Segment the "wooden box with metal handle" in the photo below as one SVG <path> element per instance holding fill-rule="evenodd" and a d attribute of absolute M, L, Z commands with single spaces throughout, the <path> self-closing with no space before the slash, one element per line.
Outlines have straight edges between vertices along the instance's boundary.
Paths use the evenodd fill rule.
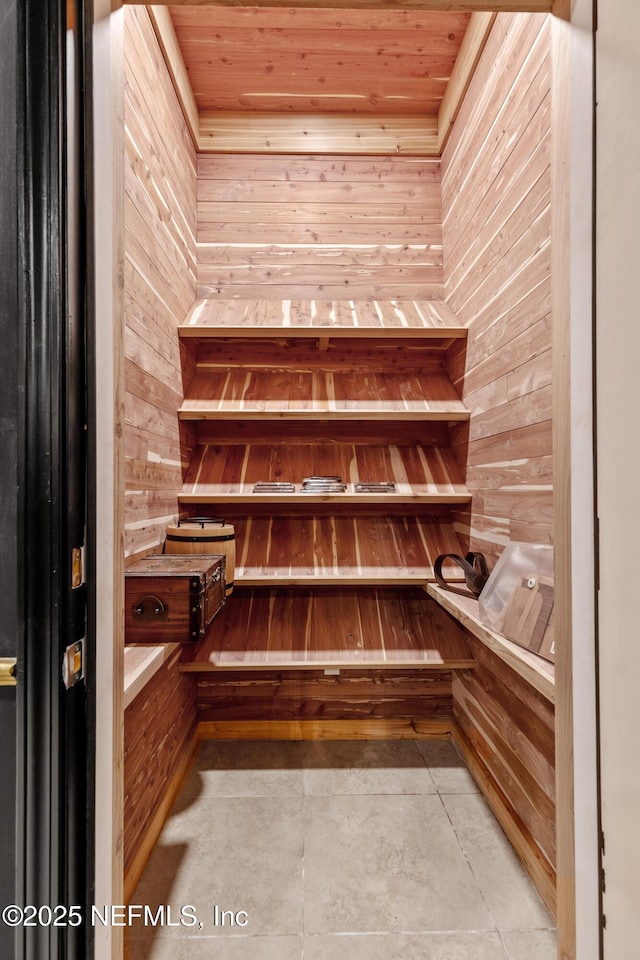
<path fill-rule="evenodd" d="M 203 638 L 213 619 L 225 604 L 225 557 L 221 555 L 194 556 L 152 555 L 135 562 L 126 570 L 125 585 L 125 642 L 130 643 L 197 642 Z"/>

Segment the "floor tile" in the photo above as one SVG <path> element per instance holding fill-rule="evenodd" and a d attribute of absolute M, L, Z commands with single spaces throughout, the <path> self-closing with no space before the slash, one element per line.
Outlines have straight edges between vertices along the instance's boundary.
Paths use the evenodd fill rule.
<path fill-rule="evenodd" d="M 474 878 L 464 857 L 439 797 L 435 796 L 355 796 L 305 797 L 304 933 L 355 932 L 417 932 L 433 930 L 486 930 L 494 927 Z"/>
<path fill-rule="evenodd" d="M 181 791 L 181 797 L 277 796 L 302 793 L 303 743 L 294 741 L 205 741 L 200 744 L 194 764 L 185 781 Z"/>
<path fill-rule="evenodd" d="M 451 741 L 426 739 L 417 741 L 418 748 L 425 761 L 438 793 L 479 793 L 478 788 L 463 760 L 455 746 Z"/>
<path fill-rule="evenodd" d="M 499 930 L 547 928 L 554 926 L 547 910 L 497 821 L 482 796 L 444 795 L 442 799 L 453 826 L 480 886 Z"/>
<path fill-rule="evenodd" d="M 309 742 L 304 745 L 304 792 L 310 795 L 370 794 L 423 794 L 435 792 L 435 786 L 415 741 L 399 740 L 395 741 L 321 741 Z"/>
<path fill-rule="evenodd" d="M 304 937 L 304 960 L 399 960 L 486 960 L 507 960 L 499 935 L 494 932 L 481 933 L 468 933 L 404 935 L 400 934 L 308 935 Z"/>
<path fill-rule="evenodd" d="M 302 938 L 298 936 L 280 937 L 240 936 L 221 939 L 207 938 L 182 940 L 178 941 L 165 939 L 139 940 L 131 942 L 129 960 L 302 960 Z"/>
<path fill-rule="evenodd" d="M 555 935 L 549 915 L 482 797 L 477 793 L 454 746 L 445 741 L 227 742 L 202 743 L 194 767 L 172 810 L 132 901 L 145 905 L 170 904 L 174 922 L 183 904 L 193 904 L 202 927 L 135 927 L 129 932 L 132 960 L 301 960 L 303 941 L 306 960 L 555 960 Z M 215 925 L 215 909 L 247 912 L 249 927 Z"/>
<path fill-rule="evenodd" d="M 136 925 L 131 930 L 132 937 L 151 936 L 169 937 L 213 935 L 228 936 L 234 930 L 214 925 L 213 912 L 216 905 L 222 910 L 246 911 L 249 921 L 246 932 L 252 935 L 274 935 L 299 934 L 302 928 L 302 797 L 238 798 L 200 800 L 186 810 L 170 817 L 134 894 L 133 902 L 141 904 L 169 904 L 177 908 L 184 904 L 194 904 L 203 929 L 162 928 L 159 932 Z"/>
<path fill-rule="evenodd" d="M 508 960 L 556 960 L 557 954 L 557 937 L 555 931 L 547 931 L 535 930 L 533 931 L 515 931 L 503 932 L 502 936 L 507 952 Z"/>

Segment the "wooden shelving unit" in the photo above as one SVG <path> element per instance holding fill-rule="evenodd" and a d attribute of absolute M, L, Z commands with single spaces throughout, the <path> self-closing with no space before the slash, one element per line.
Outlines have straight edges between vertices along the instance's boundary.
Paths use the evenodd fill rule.
<path fill-rule="evenodd" d="M 443 301 L 286 301 L 270 300 L 199 301 L 179 330 L 193 373 L 179 416 L 195 425 L 197 447 L 178 499 L 186 515 L 224 515 L 234 523 L 237 543 L 236 592 L 212 630 L 211 649 L 197 656 L 196 662 L 284 664 L 365 662 L 433 665 L 440 660 L 433 650 L 433 616 L 426 618 L 423 585 L 434 579 L 433 565 L 438 554 L 461 552 L 448 508 L 471 502 L 462 473 L 448 446 L 448 426 L 470 418 L 450 378 L 451 350 L 467 335 Z M 347 489 L 334 493 L 305 493 L 300 486 L 306 476 L 341 476 Z M 449 668 L 464 662 L 468 652 L 458 650 L 460 634 L 452 632 L 440 659 Z M 293 483 L 286 493 L 253 492 L 259 481 Z M 393 492 L 357 492 L 355 483 L 393 482 Z M 448 618 L 442 613 L 439 636 Z"/>
<path fill-rule="evenodd" d="M 358 338 L 409 338 L 417 336 L 437 340 L 465 339 L 467 333 L 466 328 L 461 327 L 453 311 L 444 301 L 432 300 L 419 301 L 351 300 L 279 300 L 220 299 L 215 301 L 201 300 L 196 303 L 179 329 L 180 337 L 187 338 L 260 337 L 266 334 L 279 335 L 285 334 L 311 338 L 324 336 Z"/>
<path fill-rule="evenodd" d="M 462 480 L 458 466 L 448 449 L 437 445 L 400 444 L 280 443 L 231 444 L 205 443 L 199 446 L 191 462 L 180 497 L 181 504 L 200 503 L 228 505 L 274 504 L 274 494 L 253 493 L 255 483 L 290 481 L 296 486 L 295 492 L 278 493 L 275 502 L 279 507 L 306 507 L 319 504 L 363 506 L 373 504 L 389 506 L 408 505 L 418 509 L 423 505 L 469 502 L 470 496 Z M 347 481 L 347 491 L 339 494 L 301 493 L 301 483 L 306 475 L 340 475 Z M 374 482 L 383 477 L 395 484 L 395 490 L 386 493 L 356 492 L 356 482 Z"/>
<path fill-rule="evenodd" d="M 460 632 L 437 606 L 428 602 L 420 589 L 400 591 L 382 588 L 363 591 L 349 587 L 323 590 L 258 590 L 244 591 L 227 604 L 214 631 L 197 648 L 183 656 L 181 669 L 188 672 L 247 669 L 252 670 L 282 666 L 298 669 L 365 667 L 426 667 L 437 670 L 473 667 L 474 660 Z"/>
<path fill-rule="evenodd" d="M 447 377 L 411 371 L 401 374 L 371 368 L 365 372 L 301 368 L 294 364 L 290 368 L 256 369 L 248 368 L 224 369 L 218 363 L 200 366 L 179 413 L 182 420 L 225 419 L 276 420 L 300 419 L 313 420 L 317 418 L 385 420 L 390 418 L 453 421 L 468 420 L 469 415 Z"/>
<path fill-rule="evenodd" d="M 421 584 L 434 579 L 433 564 L 438 554 L 459 551 L 459 544 L 450 522 L 444 517 L 387 516 L 357 515 L 351 513 L 342 515 L 292 517 L 286 516 L 253 516 L 234 519 L 238 547 L 235 583 L 247 586 L 279 585 L 308 586 L 328 584 L 357 585 L 393 584 L 405 586 Z M 277 504 L 272 506 L 273 512 L 278 512 Z"/>
<path fill-rule="evenodd" d="M 555 703 L 555 666 L 531 651 L 511 641 L 483 624 L 479 617 L 479 602 L 475 599 L 446 591 L 431 582 L 426 588 L 428 595 L 435 600 L 471 634 L 501 660 L 510 666 L 513 670 L 551 703 Z"/>
<path fill-rule="evenodd" d="M 369 420 L 388 419 L 390 406 L 399 418 L 451 421 L 468 419 L 468 414 L 459 401 L 449 402 L 421 400 L 406 400 L 391 379 L 381 377 L 379 383 L 373 386 L 396 394 L 386 405 L 377 400 L 363 401 L 347 395 L 335 400 L 330 381 L 325 385 L 319 382 L 317 391 L 312 391 L 313 399 L 299 403 L 291 402 L 285 397 L 274 399 L 268 383 L 258 384 L 257 391 L 263 395 L 254 402 L 241 392 L 235 397 L 219 399 L 199 398 L 184 401 L 179 414 L 181 420 L 225 419 L 276 420 L 300 419 L 313 420 L 319 417 L 334 419 L 365 419 Z"/>

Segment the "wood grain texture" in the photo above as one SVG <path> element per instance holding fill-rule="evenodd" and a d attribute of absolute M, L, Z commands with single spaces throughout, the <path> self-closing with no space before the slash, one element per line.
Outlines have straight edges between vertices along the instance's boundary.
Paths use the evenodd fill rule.
<path fill-rule="evenodd" d="M 350 300 L 367 302 L 375 295 L 381 300 L 442 300 L 442 225 L 439 161 L 396 156 L 363 156 L 360 160 L 346 154 L 346 148 L 337 148 L 338 156 L 260 156 L 256 155 L 213 158 L 200 155 L 198 162 L 198 297 L 287 300 L 289 312 L 305 314 L 312 308 L 298 301 Z"/>
<path fill-rule="evenodd" d="M 444 274 L 447 302 L 470 331 L 467 349 L 454 345 L 449 370 L 471 412 L 470 425 L 455 425 L 450 432 L 452 450 L 466 469 L 466 479 L 473 497 L 470 515 L 454 514 L 454 526 L 464 543 L 495 560 L 508 540 L 551 541 L 553 517 L 551 353 L 550 218 L 551 186 L 550 33 L 548 20 L 537 16 L 498 14 L 444 152 L 442 166 Z M 549 908 L 556 911 L 554 715 L 547 675 L 485 634 L 463 597 L 461 602 L 453 612 L 470 628 L 469 641 L 477 662 L 474 672 L 459 671 L 453 683 L 455 736 L 477 780 Z"/>
<path fill-rule="evenodd" d="M 185 778 L 193 762 L 198 743 L 197 734 L 195 732 L 181 753 L 177 766 L 170 779 L 166 784 L 159 803 L 155 807 L 155 811 L 146 826 L 145 833 L 141 836 L 124 877 L 124 903 L 130 903 L 150 857 L 160 838 L 161 833 Z M 125 931 L 125 960 L 129 960 L 130 955 L 127 942 L 128 931 Z"/>
<path fill-rule="evenodd" d="M 460 553 L 460 544 L 448 518 L 439 516 L 346 515 L 334 513 L 334 515 L 300 516 L 260 516 L 238 517 L 234 522 L 238 550 L 235 580 L 239 586 L 316 586 L 320 584 L 337 585 L 416 585 L 434 579 L 433 564 L 438 555 L 444 553 Z"/>
<path fill-rule="evenodd" d="M 312 151 L 318 154 L 377 154 L 383 156 L 393 153 L 420 156 L 437 156 L 437 118 L 421 115 L 392 116 L 385 114 L 359 114 L 355 122 L 352 114 L 333 113 L 281 114 L 276 111 L 259 111 L 248 116 L 244 111 L 202 112 L 200 116 L 199 152 L 244 153 L 281 153 L 304 154 Z"/>
<path fill-rule="evenodd" d="M 269 424 L 269 437 L 273 442 L 310 443 L 322 443 L 328 446 L 345 443 L 401 444 L 405 445 L 438 444 L 448 448 L 448 427 L 446 421 L 418 421 L 391 420 L 387 421 L 325 420 L 310 421 L 304 420 L 282 420 L 279 425 L 275 420 Z M 209 443 L 215 444 L 260 443 L 264 442 L 266 435 L 263 421 L 238 420 L 234 421 L 206 420 L 196 424 L 198 443 L 202 445 Z"/>
<path fill-rule="evenodd" d="M 252 111 L 277 110 L 282 114 L 326 112 L 386 114 L 393 120 L 400 114 L 436 115 L 451 73 L 469 20 L 468 13 L 407 13 L 399 19 L 394 11 L 380 11 L 372 24 L 365 12 L 350 11 L 345 23 L 330 10 L 318 11 L 309 20 L 294 16 L 274 17 L 270 23 L 257 16 L 256 22 L 239 19 L 231 23 L 215 9 L 173 9 L 173 19 L 200 112 L 245 111 L 248 126 L 253 125 Z"/>
<path fill-rule="evenodd" d="M 574 721 L 574 704 L 579 703 L 584 673 L 574 675 L 574 650 L 578 651 L 575 670 L 584 671 L 582 648 L 586 635 L 574 619 L 573 598 L 579 596 L 576 559 L 573 555 L 577 545 L 575 524 L 583 525 L 583 510 L 594 510 L 590 493 L 580 512 L 575 510 L 575 491 L 581 488 L 573 476 L 577 459 L 573 436 L 581 417 L 576 412 L 576 396 L 580 381 L 573 352 L 582 353 L 582 346 L 575 330 L 577 309 L 572 299 L 577 296 L 574 268 L 581 252 L 572 228 L 576 198 L 570 171 L 575 172 L 574 143 L 572 139 L 572 80 L 576 57 L 569 4 L 558 2 L 558 13 L 567 19 L 554 18 L 552 25 L 552 116 L 554 133 L 552 155 L 552 267 L 553 454 L 557 477 L 554 521 L 556 606 L 558 707 L 556 722 L 556 747 L 558 764 L 557 863 L 558 950 L 563 959 L 574 960 L 583 948 L 578 949 L 578 930 L 584 930 L 584 915 L 594 907 L 595 879 L 591 898 L 586 897 L 579 878 L 584 855 L 580 841 L 595 824 L 585 825 L 585 814 L 576 817 L 577 801 L 583 809 L 591 803 L 595 809 L 602 800 L 595 799 L 596 783 L 588 781 L 587 802 L 575 796 L 576 786 L 582 783 L 578 770 L 585 767 L 583 736 L 573 726 L 589 718 L 593 723 L 598 707 L 593 703 L 593 713 L 581 702 Z M 588 546 L 586 566 L 590 573 L 589 554 L 595 541 L 595 551 L 599 550 L 597 532 Z M 594 562 L 605 567 L 607 554 L 606 549 Z M 583 755 L 574 763 L 574 756 L 579 746 Z M 584 356 L 577 362 L 588 366 L 589 360 Z M 606 737 L 601 746 L 606 751 Z M 580 909 L 581 923 L 576 922 Z M 599 882 L 604 885 L 604 873 Z"/>
<path fill-rule="evenodd" d="M 268 723 L 276 721 L 359 721 L 388 720 L 394 722 L 437 721 L 450 724 L 452 712 L 451 690 L 452 676 L 450 671 L 425 668 L 421 669 L 349 670 L 334 676 L 326 676 L 323 672 L 286 670 L 253 673 L 248 672 L 198 675 L 198 717 L 200 723 L 232 721 L 258 721 Z"/>
<path fill-rule="evenodd" d="M 296 444 L 266 444 L 206 445 L 196 448 L 179 499 L 179 503 L 255 504 L 263 501 L 272 504 L 343 503 L 366 505 L 370 503 L 419 505 L 429 503 L 469 502 L 470 496 L 461 478 L 456 461 L 446 448 L 396 445 Z M 347 484 L 346 492 L 339 494 L 309 494 L 300 492 L 301 481 L 308 475 L 342 476 Z M 296 484 L 296 492 L 277 495 L 253 492 L 254 484 L 260 481 L 288 481 Z M 357 493 L 354 488 L 355 482 L 374 482 L 382 480 L 395 482 L 395 491 L 388 493 Z"/>
<path fill-rule="evenodd" d="M 307 368 L 294 370 L 246 369 L 230 369 L 226 372 L 200 368 L 179 410 L 181 420 L 226 419 L 274 420 L 361 419 L 367 420 L 410 419 L 457 421 L 469 420 L 469 413 L 446 376 L 409 371 L 405 375 L 376 370 L 366 375 L 339 370 L 315 370 Z"/>
<path fill-rule="evenodd" d="M 311 669 L 337 667 L 349 670 L 362 667 L 422 666 L 440 670 L 474 666 L 462 629 L 420 590 L 329 588 L 318 590 L 243 590 L 236 593 L 204 640 L 194 648 L 184 651 L 181 669 L 189 672 L 300 667 Z"/>
<path fill-rule="evenodd" d="M 347 720 L 273 720 L 201 721 L 198 726 L 199 739 L 248 740 L 336 740 L 414 739 L 449 738 L 454 722 L 450 719 L 400 719 L 386 718 L 364 719 L 359 718 Z"/>
<path fill-rule="evenodd" d="M 469 330 L 468 349 L 455 348 L 449 370 L 471 412 L 470 426 L 455 426 L 451 432 L 452 451 L 466 468 L 473 498 L 470 516 L 460 517 L 457 528 L 465 543 L 496 561 L 506 541 L 522 538 L 545 542 L 552 541 L 553 515 L 550 284 L 550 190 L 550 26 L 547 18 L 530 14 L 502 14 L 497 17 L 442 158 L 444 274 L 447 303 Z"/>
<path fill-rule="evenodd" d="M 125 505 L 125 555 L 147 552 L 160 544 L 162 527 L 177 513 L 177 495 L 193 449 L 193 431 L 178 421 L 177 410 L 183 399 L 183 376 L 189 376 L 189 363 L 176 337 L 176 327 L 195 298 L 196 246 L 196 172 L 194 147 L 147 11 L 143 8 L 125 10 L 125 264 L 124 287 L 125 313 Z"/>
<path fill-rule="evenodd" d="M 457 671 L 453 683 L 454 716 L 467 760 L 471 757 L 476 778 L 501 822 L 509 834 L 540 893 L 551 912 L 555 916 L 555 742 L 553 705 L 483 643 L 469 634 L 469 645 L 476 662 L 474 671 Z"/>
<path fill-rule="evenodd" d="M 469 12 L 488 10 L 500 12 L 521 11 L 550 13 L 553 6 L 553 0 L 350 0 L 349 7 L 355 10 L 363 9 L 375 11 L 441 11 L 445 2 L 447 10 Z M 217 6 L 235 11 L 255 7 L 270 11 L 286 9 L 300 12 L 319 8 L 342 9 L 344 0 L 164 0 L 172 6 Z M 123 0 L 125 5 L 135 0 Z"/>
<path fill-rule="evenodd" d="M 444 95 L 438 109 L 438 153 L 441 155 L 469 85 L 495 19 L 496 13 L 483 11 L 472 14 L 466 30 Z"/>
<path fill-rule="evenodd" d="M 451 738 L 456 744 L 474 778 L 511 844 L 530 876 L 532 881 L 553 916 L 556 899 L 556 877 L 555 872 L 539 848 L 527 826 L 514 810 L 509 798 L 491 772 L 483 762 L 476 749 L 468 739 L 454 720 L 452 727 Z"/>
<path fill-rule="evenodd" d="M 197 145 L 199 134 L 199 118 L 198 109 L 171 15 L 166 7 L 148 4 L 147 8 L 171 78 L 195 147 Z"/>
<path fill-rule="evenodd" d="M 125 744 L 125 823 L 124 846 L 125 875 L 130 876 L 142 845 L 158 811 L 163 803 L 168 786 L 178 771 L 184 769 L 184 757 L 189 755 L 196 728 L 196 686 L 193 678 L 178 672 L 179 650 L 171 659 L 164 663 L 126 710 L 124 716 Z M 142 873 L 140 867 L 135 872 Z"/>
<path fill-rule="evenodd" d="M 318 156 L 309 152 L 305 155 L 271 155 L 241 156 L 225 155 L 215 156 L 199 154 L 197 158 L 198 178 L 207 181 L 234 181 L 238 179 L 238 163 L 241 162 L 242 180 L 280 180 L 284 182 L 347 183 L 366 182 L 397 183 L 440 183 L 440 160 L 436 158 L 399 158 L 395 156 L 376 157 L 342 155 L 334 157 Z M 347 15 L 349 11 L 342 11 L 340 18 Z M 256 15 L 257 11 L 252 11 L 251 16 Z"/>
<path fill-rule="evenodd" d="M 94 260 L 92 283 L 95 293 L 93 342 L 86 345 L 88 363 L 95 367 L 92 375 L 95 406 L 92 412 L 93 441 L 88 439 L 87 456 L 93 459 L 94 478 L 93 535 L 100 548 L 100 576 L 95 588 L 93 633 L 95 638 L 93 669 L 98 677 L 107 679 L 96 686 L 94 700 L 99 722 L 94 723 L 94 748 L 96 760 L 93 779 L 95 794 L 94 818 L 100 829 L 94 832 L 94 902 L 123 904 L 124 768 L 123 696 L 124 692 L 124 582 L 123 561 L 125 421 L 124 412 L 124 250 L 124 49 L 122 17 L 113 17 L 107 30 L 94 29 L 91 42 L 92 65 L 103 80 L 92 101 L 91 137 L 100 131 L 99 147 L 91 159 L 92 175 L 100 186 L 87 201 L 92 209 L 92 241 L 102 254 Z M 123 928 L 104 928 L 95 935 L 95 950 L 111 960 L 123 960 Z M 108 4 L 95 4 L 95 9 L 106 20 L 109 10 Z"/>
<path fill-rule="evenodd" d="M 479 640 L 518 674 L 524 680 L 551 703 L 555 703 L 555 670 L 552 664 L 526 649 L 516 644 L 490 629 L 479 618 L 479 604 L 476 599 L 449 592 L 431 582 L 426 588 L 428 595 L 432 597 L 471 634 Z"/>
<path fill-rule="evenodd" d="M 317 337 L 321 335 L 355 338 L 385 337 L 443 340 L 443 347 L 449 347 L 454 339 L 466 339 L 468 329 L 458 325 L 456 316 L 444 301 L 400 301 L 352 300 L 345 301 L 309 300 L 197 300 L 179 330 L 181 338 L 259 337 L 267 335 L 281 335 L 300 337 Z M 315 250 L 313 255 L 330 262 L 355 257 L 380 255 L 380 259 L 389 259 L 397 251 L 378 247 L 358 247 L 356 252 L 348 245 Z M 237 257 L 244 248 L 218 247 L 218 257 Z M 247 255 L 254 257 L 268 256 L 269 247 L 261 251 L 254 247 L 247 250 Z M 298 249 L 294 246 L 284 249 L 283 254 L 297 259 Z"/>
<path fill-rule="evenodd" d="M 422 338 L 418 330 L 413 338 L 377 337 L 374 332 L 364 341 L 360 338 L 332 338 L 328 330 L 324 336 L 318 333 L 316 342 L 310 342 L 308 338 L 290 337 L 285 330 L 280 336 L 255 336 L 249 343 L 245 338 L 203 339 L 197 345 L 198 357 L 196 370 L 199 375 L 217 372 L 226 372 L 230 368 L 246 371 L 258 371 L 268 374 L 285 371 L 294 378 L 297 372 L 310 371 L 316 373 L 356 373 L 364 378 L 382 371 L 396 375 L 421 373 L 427 376 L 442 377 L 448 372 L 447 338 Z M 454 387 L 449 388 L 455 394 Z"/>

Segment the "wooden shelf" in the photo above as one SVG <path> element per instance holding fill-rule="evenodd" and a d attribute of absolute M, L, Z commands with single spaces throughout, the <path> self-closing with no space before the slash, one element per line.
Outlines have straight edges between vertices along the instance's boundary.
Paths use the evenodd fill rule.
<path fill-rule="evenodd" d="M 179 659 L 181 646 L 177 643 L 164 643 L 156 646 L 131 644 L 124 646 L 124 709 L 128 707 L 162 665 L 175 655 L 175 660 Z"/>
<path fill-rule="evenodd" d="M 359 372 L 298 369 L 281 370 L 259 369 L 199 369 L 178 414 L 182 420 L 219 419 L 305 420 L 328 419 L 396 419 L 456 421 L 469 420 L 469 414 L 447 377 L 410 371 L 405 374 L 398 372 L 369 371 L 365 374 Z"/>
<path fill-rule="evenodd" d="M 240 586 L 292 586 L 309 587 L 325 585 L 423 585 L 434 578 L 433 563 L 440 553 L 460 553 L 461 548 L 451 522 L 443 517 L 335 515 L 307 516 L 259 516 L 234 518 L 237 546 L 237 563 L 234 580 Z M 459 568 L 452 567 L 450 573 L 453 577 L 459 574 Z"/>
<path fill-rule="evenodd" d="M 182 504 L 203 503 L 259 505 L 272 503 L 274 511 L 288 504 L 304 508 L 305 504 L 333 503 L 337 505 L 408 504 L 415 506 L 440 503 L 448 504 L 469 502 L 471 497 L 461 478 L 457 464 L 449 449 L 433 445 L 315 444 L 234 444 L 224 445 L 212 443 L 199 446 L 192 459 L 179 499 Z M 339 475 L 347 481 L 347 491 L 338 495 L 300 493 L 301 480 L 308 475 Z M 293 482 L 297 485 L 295 494 L 253 494 L 253 485 L 260 480 Z M 397 486 L 393 493 L 356 493 L 354 487 L 355 481 L 393 480 Z"/>
<path fill-rule="evenodd" d="M 208 635 L 198 647 L 184 652 L 180 670 L 192 672 L 270 668 L 284 666 L 304 669 L 397 666 L 448 670 L 473 666 L 474 661 L 460 632 L 440 609 L 426 598 L 422 590 L 377 589 L 364 591 L 344 588 L 317 591 L 271 590 L 236 591 L 214 623 Z"/>
<path fill-rule="evenodd" d="M 479 604 L 477 600 L 443 590 L 434 583 L 430 583 L 425 588 L 426 592 L 475 637 L 507 664 L 550 702 L 555 703 L 555 668 L 553 664 L 493 631 L 482 623 L 479 618 Z"/>
<path fill-rule="evenodd" d="M 449 377 L 449 346 L 466 335 L 442 301 L 255 301 L 201 301 L 182 330 L 197 368 L 179 413 L 181 419 L 197 422 L 198 445 L 179 497 L 182 506 L 215 504 L 214 512 L 229 514 L 236 528 L 237 548 L 236 584 L 246 588 L 389 586 L 422 586 L 434 578 L 433 565 L 438 554 L 460 552 L 459 541 L 446 511 L 449 505 L 469 503 L 470 496 L 447 444 L 447 424 L 470 418 Z M 305 475 L 340 475 L 349 486 L 343 494 L 305 494 L 299 487 Z M 289 494 L 253 494 L 253 485 L 259 481 L 292 481 L 298 488 Z M 398 486 L 394 494 L 354 492 L 355 481 L 393 480 Z"/>
<path fill-rule="evenodd" d="M 184 323 L 178 329 L 182 338 L 263 337 L 268 335 L 294 337 L 345 337 L 356 338 L 377 337 L 441 339 L 447 340 L 464 339 L 467 335 L 467 328 L 460 326 L 455 314 L 445 302 L 437 300 L 407 301 L 361 300 L 219 300 L 199 300 L 190 311 Z"/>

